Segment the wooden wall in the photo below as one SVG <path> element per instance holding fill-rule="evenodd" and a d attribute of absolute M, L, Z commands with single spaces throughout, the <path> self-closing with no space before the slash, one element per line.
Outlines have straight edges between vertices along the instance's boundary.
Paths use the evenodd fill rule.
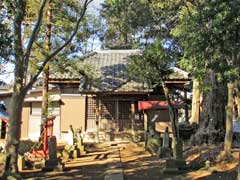
<path fill-rule="evenodd" d="M 74 129 L 80 128 L 84 131 L 86 127 L 85 121 L 86 103 L 86 98 L 85 96 L 75 95 L 62 95 L 62 97 L 61 102 L 62 100 L 61 107 L 61 139 L 65 139 L 67 137 L 67 133 L 69 130 L 70 129 L 69 126 L 72 125 Z"/>

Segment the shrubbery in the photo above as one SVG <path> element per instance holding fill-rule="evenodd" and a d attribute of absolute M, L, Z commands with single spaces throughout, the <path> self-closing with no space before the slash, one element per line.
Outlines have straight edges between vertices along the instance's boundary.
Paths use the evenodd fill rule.
<path fill-rule="evenodd" d="M 24 155 L 24 153 L 29 152 L 36 143 L 37 142 L 34 142 L 30 140 L 22 140 L 24 141 L 20 141 L 19 148 L 19 153 L 20 155 Z"/>

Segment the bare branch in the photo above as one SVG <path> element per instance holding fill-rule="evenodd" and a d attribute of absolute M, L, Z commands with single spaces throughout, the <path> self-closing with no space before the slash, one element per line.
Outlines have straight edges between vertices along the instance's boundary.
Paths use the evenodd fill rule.
<path fill-rule="evenodd" d="M 87 6 L 94 0 L 88 0 L 87 4 L 85 5 Z"/>
<path fill-rule="evenodd" d="M 84 3 L 82 11 L 80 16 L 77 22 L 73 32 L 70 37 L 64 44 L 54 51 L 48 56 L 43 60 L 43 64 L 39 67 L 38 72 L 33 76 L 29 82 L 25 87 L 25 90 L 28 90 L 36 81 L 38 77 L 48 62 L 54 57 L 69 44 L 70 44 L 72 40 L 76 34 L 79 28 L 80 23 L 82 20 L 84 16 L 87 9 L 88 4 L 94 0 L 85 0 Z"/>

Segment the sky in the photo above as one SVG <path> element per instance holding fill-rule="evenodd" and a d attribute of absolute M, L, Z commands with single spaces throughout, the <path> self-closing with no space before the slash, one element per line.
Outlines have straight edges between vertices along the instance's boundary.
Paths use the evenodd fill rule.
<path fill-rule="evenodd" d="M 0 74 L 0 80 L 4 81 L 4 82 L 8 83 L 8 84 L 13 82 L 13 72 L 14 66 L 10 64 L 6 64 L 4 68 L 5 68 L 6 72 L 2 74 Z M 101 3 L 105 2 L 103 1 L 105 0 L 92 0 L 94 1 L 90 3 L 89 8 L 89 12 L 95 13 L 98 14 L 101 7 Z M 96 40 L 95 45 L 96 46 L 95 50 L 99 50 L 101 46 L 101 42 L 97 41 Z"/>
<path fill-rule="evenodd" d="M 93 2 L 91 2 L 90 6 L 91 4 L 91 6 L 99 8 L 101 3 L 105 2 L 103 1 L 105 0 L 93 0 Z"/>

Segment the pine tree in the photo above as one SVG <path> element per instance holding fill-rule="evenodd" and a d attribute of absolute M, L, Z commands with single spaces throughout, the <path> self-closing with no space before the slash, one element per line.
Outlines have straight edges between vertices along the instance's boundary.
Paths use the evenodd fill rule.
<path fill-rule="evenodd" d="M 14 80 L 13 93 L 9 110 L 10 110 L 9 114 L 11 119 L 9 127 L 6 149 L 7 156 L 6 160 L 5 171 L 5 177 L 10 174 L 18 173 L 17 162 L 19 141 L 20 139 L 20 126 L 21 122 L 22 108 L 25 96 L 27 92 L 37 80 L 40 74 L 45 67 L 47 63 L 51 61 L 55 56 L 62 52 L 63 49 L 70 44 L 77 32 L 82 21 L 88 5 L 92 0 L 87 0 L 83 1 L 80 8 L 75 15 L 72 26 L 69 26 L 68 33 L 59 43 L 54 44 L 51 52 L 47 52 L 44 50 L 42 50 L 41 42 L 38 41 L 42 35 L 41 30 L 45 28 L 43 23 L 43 15 L 48 1 L 46 0 L 41 1 L 39 8 L 38 15 L 34 22 L 31 26 L 32 31 L 26 34 L 27 28 L 23 29 L 22 27 L 26 21 L 26 11 L 28 6 L 29 6 L 28 2 L 21 0 L 18 1 L 6 1 L 9 9 L 11 9 L 11 16 L 13 20 L 13 39 L 14 61 L 15 68 L 14 73 Z M 32 55 L 37 46 L 39 47 L 38 51 L 41 52 L 38 60 Z M 31 74 L 29 81 L 27 75 Z M 26 42 L 26 45 L 22 44 Z"/>

